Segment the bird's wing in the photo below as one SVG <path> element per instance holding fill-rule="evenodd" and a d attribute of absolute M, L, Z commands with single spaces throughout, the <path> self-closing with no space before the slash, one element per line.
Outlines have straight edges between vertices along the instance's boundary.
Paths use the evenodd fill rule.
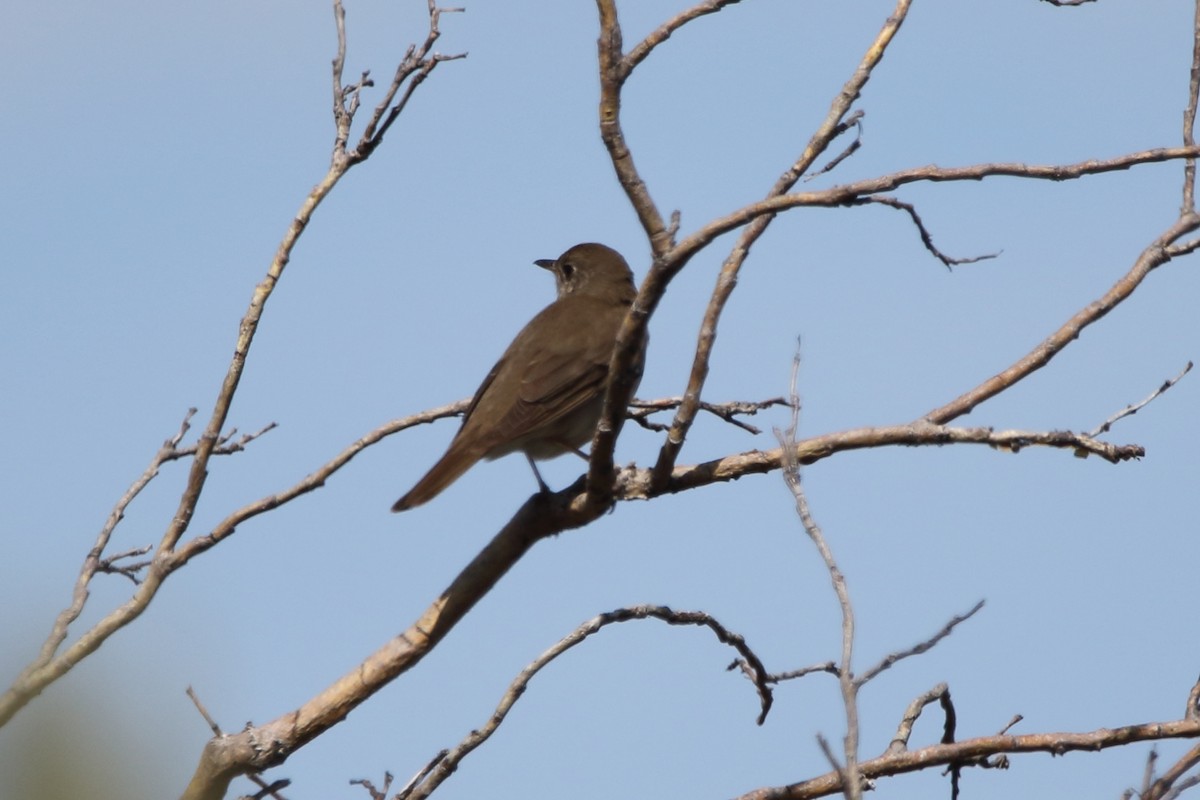
<path fill-rule="evenodd" d="M 526 436 L 565 417 L 597 396 L 602 391 L 617 331 L 625 314 L 625 309 L 582 296 L 564 298 L 543 310 L 517 337 L 484 381 L 472 402 L 461 433 L 465 433 L 468 426 L 481 428 L 490 421 L 488 438 L 497 444 Z"/>

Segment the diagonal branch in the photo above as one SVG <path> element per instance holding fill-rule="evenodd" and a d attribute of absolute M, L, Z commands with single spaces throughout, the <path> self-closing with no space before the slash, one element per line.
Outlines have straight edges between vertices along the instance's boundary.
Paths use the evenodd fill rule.
<path fill-rule="evenodd" d="M 240 444 L 221 434 L 245 369 L 249 353 L 268 302 L 280 280 L 297 243 L 318 207 L 349 169 L 370 155 L 370 149 L 352 157 L 342 150 L 365 77 L 356 87 L 341 87 L 346 48 L 344 16 L 340 0 L 334 0 L 338 47 L 333 64 L 334 120 L 338 132 L 328 171 L 305 197 L 282 238 L 263 278 L 256 286 L 240 322 L 231 359 L 219 389 L 208 421 L 197 439 L 190 469 L 178 505 L 160 540 L 144 578 L 128 600 L 93 626 L 66 650 L 51 658 L 65 639 L 67 626 L 77 617 L 87 597 L 87 585 L 100 563 L 100 552 L 92 548 L 77 581 L 72 604 L 60 616 L 39 657 L 27 667 L 0 700 L 0 726 L 51 683 L 97 649 L 110 636 L 137 618 L 148 606 L 167 576 L 191 556 L 175 551 L 187 531 L 208 476 L 208 463 L 213 455 L 236 451 Z M 102 548 L 126 505 L 153 476 L 164 459 L 159 456 L 118 504 L 95 545 Z M 430 2 L 430 30 L 421 53 L 425 53 L 437 37 L 437 8 Z M 382 130 L 374 136 L 374 147 L 382 137 Z M 258 434 L 243 438 L 242 445 Z"/>
<path fill-rule="evenodd" d="M 718 12 L 727 6 L 740 2 L 740 0 L 706 0 L 678 14 L 655 29 L 641 42 L 630 50 L 622 60 L 619 69 L 622 81 L 658 46 L 686 24 L 700 17 Z"/>
<path fill-rule="evenodd" d="M 191 539 L 179 547 L 169 558 L 168 568 L 172 571 L 181 567 L 194 557 L 206 551 L 234 533 L 237 527 L 251 519 L 323 486 L 328 479 L 365 449 L 390 435 L 406 429 L 461 414 L 471 401 L 464 399 L 389 422 L 357 439 L 332 459 L 289 488 L 262 498 L 238 509 L 227 516 L 208 533 Z"/>
<path fill-rule="evenodd" d="M 267 723 L 208 741 L 182 800 L 215 800 L 224 796 L 233 777 L 250 772 L 264 770 L 283 762 L 290 754 L 335 725 L 384 686 L 419 663 L 538 540 L 588 524 L 605 511 L 589 501 L 580 481 L 570 490 L 553 494 L 534 494 L 408 629 L 382 646 L 361 663 L 299 707 Z"/>
<path fill-rule="evenodd" d="M 775 214 L 765 214 L 753 220 L 742 232 L 723 265 L 703 317 L 683 403 L 676 414 L 670 430 L 661 447 L 654 470 L 654 479 L 659 485 L 668 479 L 698 410 L 702 390 L 708 374 L 712 350 L 715 344 L 721 314 L 736 285 L 739 272 L 754 245 L 774 219 Z M 911 0 L 898 0 L 897 4 L 866 52 L 852 75 L 835 98 L 825 118 L 814 133 L 801 156 L 777 180 L 767 194 L 767 199 L 785 195 L 845 128 L 851 108 L 907 16 Z"/>
<path fill-rule="evenodd" d="M 1193 362 L 1188 361 L 1180 373 L 1172 378 L 1166 380 L 1148 396 L 1136 403 L 1128 405 L 1120 411 L 1112 415 L 1088 434 L 1093 438 L 1109 431 L 1115 423 L 1122 419 L 1135 414 L 1177 384 L 1193 368 Z"/>
<path fill-rule="evenodd" d="M 1030 352 L 1007 368 L 954 400 L 927 413 L 923 418 L 936 424 L 944 424 L 969 412 L 980 404 L 1010 387 L 1047 364 L 1059 353 L 1079 337 L 1083 330 L 1099 320 L 1127 299 L 1151 272 L 1171 260 L 1172 256 L 1167 247 L 1177 240 L 1200 229 L 1200 214 L 1193 212 L 1183 215 L 1149 245 L 1138 257 L 1129 271 L 1123 276 L 1101 297 L 1080 310 Z"/>
<path fill-rule="evenodd" d="M 913 656 L 927 652 L 952 633 L 957 626 L 969 619 L 984 607 L 986 601 L 980 600 L 966 613 L 951 618 L 939 631 L 929 638 L 907 649 L 889 654 L 877 664 L 866 670 L 860 675 L 856 677 L 855 682 L 859 685 L 865 684 L 900 661 Z"/>

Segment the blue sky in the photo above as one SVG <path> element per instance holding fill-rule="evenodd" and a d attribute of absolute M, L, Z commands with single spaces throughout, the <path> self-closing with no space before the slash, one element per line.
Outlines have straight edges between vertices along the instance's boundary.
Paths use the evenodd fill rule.
<path fill-rule="evenodd" d="M 0 195 L 0 417 L 7 423 L 0 497 L 0 674 L 11 677 L 37 650 L 107 512 L 192 405 L 206 418 L 231 354 L 238 321 L 296 207 L 329 163 L 332 17 L 327 3 L 143 3 L 16 4 L 0 32 L 0 131 L 8 190 Z M 554 297 L 552 283 L 529 263 L 590 239 L 616 246 L 642 278 L 649 252 L 596 134 L 595 11 L 593 3 L 469 3 L 466 14 L 443 17 L 441 51 L 471 54 L 437 69 L 371 161 L 354 169 L 317 213 L 269 306 L 229 421 L 244 431 L 280 424 L 244 454 L 216 460 L 192 529 L 201 533 L 234 509 L 295 482 L 382 422 L 469 395 L 519 326 Z M 1021 712 L 1020 732 L 1078 730 L 1179 717 L 1200 661 L 1195 589 L 1198 388 L 1193 375 L 1106 437 L 1147 447 L 1144 461 L 1116 465 L 1033 448 L 1016 456 L 973 447 L 843 453 L 804 471 L 810 498 L 857 604 L 859 668 L 925 638 L 983 597 L 988 607 L 928 655 L 897 665 L 862 692 L 863 757 L 883 751 L 908 700 L 946 680 L 958 705 L 960 738 L 993 733 Z M 172 797 L 184 786 L 209 732 L 183 692 L 191 684 L 227 730 L 270 720 L 304 702 L 409 624 L 536 487 L 520 457 L 478 466 L 429 506 L 395 517 L 387 509 L 439 456 L 457 425 L 449 420 L 392 437 L 361 455 L 320 490 L 254 522 L 171 578 L 149 611 L 0 730 L 0 797 L 61 797 L 66 776 L 40 773 L 30 755 L 46 737 L 118 796 Z M 1002 257 L 949 272 L 927 254 L 906 217 L 884 208 L 793 211 L 779 218 L 756 247 L 725 315 L 705 399 L 758 399 L 785 394 L 796 337 L 802 337 L 802 435 L 912 420 L 1004 368 L 1110 286 L 1178 212 L 1182 167 L 1166 163 L 1062 184 L 1007 179 L 905 187 L 943 250 L 960 257 L 1002 251 Z M 836 602 L 777 473 L 621 508 L 592 526 L 539 544 L 425 661 L 277 771 L 294 781 L 288 797 L 365 797 L 349 778 L 407 777 L 486 719 L 513 675 L 577 624 L 607 609 L 647 602 L 708 611 L 745 636 L 774 671 L 834 658 L 839 650 Z M 1190 56 L 1191 8 L 1164 0 L 1055 9 L 1046 3 L 928 1 L 917 4 L 856 107 L 866 111 L 864 148 L 815 187 L 927 164 L 1070 162 L 1179 143 Z M 844 728 L 834 680 L 822 675 L 778 688 L 773 713 L 759 729 L 754 691 L 723 668 L 733 656 L 705 633 L 643 622 L 611 627 L 540 674 L 496 737 L 466 760 L 439 797 L 727 797 L 825 772 L 815 733 L 837 741 Z M 626 88 L 626 135 L 656 201 L 682 213 L 684 233 L 761 195 L 798 154 L 892 6 L 755 0 L 695 22 L 648 58 Z M 1003 428 L 1088 430 L 1200 356 L 1200 274 L 1188 258 L 1168 265 L 1048 367 L 959 422 Z M 1139 780 L 1147 746 L 1109 754 L 1016 757 L 1012 770 L 967 773 L 972 797 L 1116 795 Z M 642 398 L 678 394 L 727 238 L 688 265 L 655 314 Z M 423 34 L 423 2 L 350 1 L 348 74 L 389 75 L 404 45 Z M 114 550 L 155 543 L 176 505 L 186 467 L 168 465 L 121 524 Z M 781 410 L 761 415 L 759 437 L 701 417 L 680 463 L 772 445 Z M 643 0 L 622 4 L 627 46 L 684 4 Z M 129 595 L 123 578 L 99 577 L 81 624 L 94 622 Z M 616 449 L 618 462 L 651 463 L 659 436 L 628 425 Z M 881 783 L 878 795 L 903 799 L 946 790 L 933 773 Z M 556 488 L 575 480 L 581 465 L 565 458 L 542 470 Z M 942 729 L 932 717 L 919 723 L 913 743 L 936 741 Z M 1163 764 L 1184 745 L 1163 745 Z"/>

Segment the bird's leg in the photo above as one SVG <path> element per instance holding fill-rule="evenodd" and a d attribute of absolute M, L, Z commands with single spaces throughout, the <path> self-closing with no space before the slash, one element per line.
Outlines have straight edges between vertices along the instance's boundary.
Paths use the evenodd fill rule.
<path fill-rule="evenodd" d="M 585 461 L 590 461 L 590 456 L 578 448 L 573 446 L 567 442 L 560 439 L 554 439 L 555 443 L 561 447 L 564 452 L 571 452 L 578 456 Z"/>
<path fill-rule="evenodd" d="M 536 466 L 534 459 L 527 453 L 525 455 L 539 485 L 541 494 L 550 494 L 551 490 L 542 478 Z"/>

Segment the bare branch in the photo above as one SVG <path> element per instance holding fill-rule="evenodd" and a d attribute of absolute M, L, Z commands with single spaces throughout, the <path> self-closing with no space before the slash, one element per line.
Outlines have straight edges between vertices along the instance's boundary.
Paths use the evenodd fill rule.
<path fill-rule="evenodd" d="M 1200 721 L 1166 721 L 1099 729 L 1092 731 L 989 736 L 933 745 L 918 749 L 887 753 L 879 757 L 861 762 L 859 766 L 863 777 L 871 780 L 923 770 L 939 765 L 982 764 L 986 758 L 1005 754 L 1038 752 L 1059 755 L 1074 751 L 1092 752 L 1137 742 L 1200 737 Z M 768 787 L 744 794 L 737 800 L 809 800 L 842 791 L 841 778 L 834 771 L 809 780 L 784 786 Z"/>
<path fill-rule="evenodd" d="M 703 317 L 684 399 L 661 448 L 654 470 L 654 484 L 662 487 L 668 480 L 696 414 L 723 310 L 736 285 L 740 270 L 754 245 L 774 219 L 774 214 L 764 214 L 752 220 L 742 232 L 723 265 Z M 899 0 L 855 70 L 832 102 L 828 113 L 811 138 L 802 154 L 776 181 L 767 193 L 767 200 L 785 195 L 856 117 L 847 115 L 906 18 L 911 0 Z M 643 288 L 660 293 L 687 260 L 685 256 L 674 269 L 664 268 L 658 278 L 660 287 L 654 287 L 649 275 Z"/>
<path fill-rule="evenodd" d="M 705 0 L 675 16 L 655 29 L 641 42 L 630 50 L 620 63 L 621 79 L 622 83 L 628 76 L 650 53 L 656 47 L 664 42 L 674 33 L 688 23 L 699 17 L 718 12 L 727 6 L 740 2 L 740 0 Z"/>
<path fill-rule="evenodd" d="M 389 772 L 385 772 L 385 776 L 382 789 L 377 789 L 373 783 L 367 779 L 351 779 L 350 785 L 361 785 L 367 790 L 373 800 L 386 800 L 387 795 L 394 776 Z M 401 792 L 398 796 L 402 796 Z"/>
<path fill-rule="evenodd" d="M 905 710 L 894 736 L 885 751 L 885 755 L 893 755 L 907 751 L 910 737 L 915 723 L 926 706 L 936 701 L 941 703 L 946 714 L 944 724 L 942 743 L 953 742 L 956 719 L 947 684 L 941 683 L 914 699 Z"/>
<path fill-rule="evenodd" d="M 955 627 L 973 616 L 984 607 L 986 601 L 980 600 L 973 608 L 964 614 L 953 617 L 946 625 L 930 638 L 907 649 L 890 654 L 856 678 L 856 683 L 860 686 L 868 682 L 901 660 L 926 652 L 951 633 Z"/>
<path fill-rule="evenodd" d="M 909 183 L 975 181 L 1002 176 L 1055 181 L 1074 180 L 1088 176 L 1129 169 L 1138 165 L 1200 157 L 1200 147 L 1159 148 L 1129 153 L 1109 159 L 1094 159 L 1065 165 L 1032 165 L 1008 162 L 985 163 L 961 167 L 942 167 L 931 165 L 904 170 L 823 190 L 791 193 L 758 201 L 708 223 L 681 241 L 671 252 L 671 261 L 686 261 L 718 237 L 737 229 L 761 217 L 800 207 L 837 207 L 858 204 L 864 197 L 889 192 Z"/>
<path fill-rule="evenodd" d="M 862 782 L 858 767 L 859 725 L 857 699 L 859 683 L 854 680 L 852 659 L 855 627 L 854 613 L 845 579 L 819 526 L 812 515 L 802 484 L 794 447 L 801 406 L 797 387 L 801 361 L 801 350 L 797 344 L 791 371 L 789 397 L 791 409 L 790 424 L 786 431 L 774 430 L 783 452 L 783 478 L 793 496 L 797 514 L 806 533 L 816 548 L 829 574 L 842 616 L 842 645 L 837 674 L 845 711 L 847 728 L 844 740 L 844 764 L 840 766 L 821 738 L 822 747 L 841 777 L 843 793 L 848 800 L 861 800 Z"/>
<path fill-rule="evenodd" d="M 881 204 L 906 212 L 917 228 L 922 242 L 926 249 L 949 269 L 959 265 L 974 263 L 998 257 L 1000 252 L 965 258 L 955 258 L 948 256 L 936 247 L 929 232 L 920 216 L 913 205 L 888 196 L 874 195 L 863 199 L 862 204 Z"/>
<path fill-rule="evenodd" d="M 1116 422 L 1126 417 L 1134 415 L 1144 407 L 1178 383 L 1193 367 L 1193 363 L 1189 360 L 1182 371 L 1173 378 L 1168 379 L 1153 392 L 1138 403 L 1129 405 L 1107 419 L 1087 435 L 1094 438 L 1109 431 Z"/>
<path fill-rule="evenodd" d="M 828 661 L 802 668 L 769 675 L 767 679 L 769 683 L 779 683 L 784 681 L 798 679 L 814 673 L 827 673 L 836 676 L 838 673 L 838 667 L 836 663 L 832 661 Z"/>
<path fill-rule="evenodd" d="M 760 696 L 761 710 L 757 723 L 762 725 L 772 702 L 771 690 L 765 680 L 766 672 L 757 656 L 746 644 L 742 637 L 729 631 L 711 615 L 696 611 L 677 611 L 664 606 L 644 605 L 619 609 L 599 615 L 582 624 L 524 668 L 509 686 L 488 721 L 478 729 L 474 730 L 455 747 L 442 753 L 426 770 L 420 781 L 397 796 L 398 800 L 419 800 L 427 797 L 443 783 L 458 767 L 463 758 L 490 738 L 504 721 L 511 709 L 524 693 L 533 677 L 557 658 L 609 625 L 633 620 L 658 619 L 672 625 L 696 625 L 710 628 L 721 642 L 735 648 L 740 655 L 739 662 L 749 664 Z"/>
<path fill-rule="evenodd" d="M 787 405 L 788 401 L 781 397 L 777 397 L 762 401 L 732 401 L 724 403 L 715 403 L 701 402 L 699 408 L 751 433 L 756 435 L 762 432 L 757 428 L 737 418 L 742 415 L 753 416 L 759 411 L 779 405 Z M 677 408 L 683 401 L 683 397 L 676 397 L 645 400 L 634 399 L 630 404 L 632 411 L 628 412 L 628 418 L 650 430 L 659 431 L 667 430 L 667 426 L 648 421 L 649 415 L 661 411 Z"/>
<path fill-rule="evenodd" d="M 1137 444 L 1115 445 L 1070 431 L 1050 431 L 1040 432 L 1016 430 L 997 431 L 990 427 L 962 428 L 935 425 L 922 421 L 902 425 L 858 428 L 798 440 L 795 445 L 796 459 L 802 465 L 814 463 L 838 452 L 883 446 L 938 446 L 952 444 L 984 444 L 996 449 L 1015 453 L 1033 445 L 1069 450 L 1078 454 L 1093 454 L 1113 464 L 1145 456 L 1145 449 Z M 652 485 L 650 470 L 633 467 L 622 468 L 616 477 L 615 494 L 621 500 L 646 499 L 667 493 L 676 493 L 702 486 L 735 480 L 747 475 L 771 472 L 782 468 L 784 455 L 782 447 L 765 451 L 751 450 L 696 464 L 676 467 L 666 487 L 657 488 Z"/>
<path fill-rule="evenodd" d="M 1200 776 L 1193 776 L 1185 781 L 1180 781 L 1186 773 L 1200 763 L 1200 743 L 1192 748 L 1157 779 L 1147 783 L 1141 795 L 1142 800 L 1159 800 L 1174 796 L 1192 786 L 1200 784 Z M 1146 778 L 1152 777 L 1152 762 L 1148 762 Z"/>
<path fill-rule="evenodd" d="M 87 557 L 77 580 L 71 605 L 59 615 L 37 658 L 24 670 L 0 699 L 0 726 L 31 699 L 101 645 L 108 637 L 141 615 L 167 576 L 193 556 L 216 541 L 203 536 L 200 545 L 177 554 L 176 548 L 187 530 L 208 476 L 210 457 L 239 451 L 245 444 L 272 428 L 273 424 L 236 442 L 230 442 L 233 432 L 221 435 L 266 305 L 291 258 L 291 253 L 319 205 L 353 164 L 365 159 L 370 152 L 357 153 L 353 159 L 336 149 L 352 117 L 341 83 L 345 57 L 344 11 L 339 0 L 335 0 L 334 7 L 339 49 L 333 63 L 335 123 L 339 132 L 329 170 L 305 198 L 280 242 L 264 277 L 257 284 L 239 325 L 232 356 L 208 422 L 192 448 L 178 448 L 196 410 L 190 410 L 179 433 L 162 447 L 147 469 L 118 502 Z M 162 463 L 188 455 L 192 460 L 185 487 L 141 583 L 129 600 L 100 621 L 63 653 L 58 654 L 70 624 L 78 617 L 88 597 L 88 585 L 100 565 L 102 552 L 127 506 L 155 475 Z M 430 2 L 431 29 L 422 56 L 436 38 L 436 24 L 439 10 Z"/>
<path fill-rule="evenodd" d="M 188 686 L 186 690 L 187 695 L 210 728 L 215 736 L 222 736 L 222 731 L 219 725 L 209 713 L 206 708 L 200 700 L 192 687 Z"/>
<path fill-rule="evenodd" d="M 129 550 L 101 559 L 96 568 L 96 573 L 119 574 L 129 579 L 135 586 L 140 583 L 139 572 L 150 565 L 151 561 L 141 561 L 130 564 L 118 565 L 117 561 L 147 554 L 153 550 L 153 545 L 147 545 L 142 547 Z"/>
<path fill-rule="evenodd" d="M 1020 714 L 1016 714 L 998 733 L 1002 735 L 1008 732 L 1012 727 L 1021 722 L 1025 718 Z"/>
<path fill-rule="evenodd" d="M 852 127 L 856 130 L 855 138 L 840 153 L 819 169 L 806 175 L 803 181 L 808 182 L 823 174 L 833 171 L 837 166 L 856 152 L 862 145 L 863 128 L 862 121 L 865 113 L 861 110 L 857 110 L 836 126 L 830 141 L 843 134 Z"/>
<path fill-rule="evenodd" d="M 414 427 L 461 414 L 470 403 L 468 398 L 394 420 L 360 437 L 335 457 L 294 485 L 284 490 L 264 497 L 232 512 L 206 535 L 196 537 L 181 545 L 168 561 L 171 570 L 177 569 L 193 557 L 207 550 L 234 533 L 238 526 L 251 519 L 323 486 L 327 480 L 366 448 L 395 433 Z"/>
<path fill-rule="evenodd" d="M 1198 100 L 1200 96 L 1200 4 L 1196 4 L 1194 8 L 1193 37 L 1193 50 L 1189 84 L 1188 99 L 1183 118 L 1182 140 L 1185 146 L 1194 146 L 1195 123 Z M 1183 193 L 1181 208 L 1181 215 L 1196 212 L 1195 197 L 1196 165 L 1194 159 L 1188 159 L 1185 163 Z"/>
<path fill-rule="evenodd" d="M 1171 225 L 1140 254 L 1129 271 L 1122 277 L 1101 297 L 1080 310 L 1030 352 L 1007 368 L 949 403 L 927 413 L 924 418 L 934 423 L 943 424 L 969 412 L 983 402 L 1008 388 L 1047 364 L 1079 336 L 1084 329 L 1096 322 L 1127 299 L 1150 272 L 1171 260 L 1168 245 L 1200 228 L 1200 215 L 1192 213 L 1183 216 Z"/>
<path fill-rule="evenodd" d="M 289 779 L 281 779 L 268 783 L 259 773 L 250 773 L 247 777 L 259 787 L 259 791 L 255 793 L 254 798 L 264 798 L 268 796 L 274 797 L 278 800 L 285 800 L 277 793 L 291 784 Z M 215 737 L 219 737 L 223 735 L 221 727 L 210 714 L 192 687 L 188 686 L 185 692 L 209 727 Z"/>
<path fill-rule="evenodd" d="M 429 23 L 426 37 L 420 45 L 410 45 L 395 71 L 392 81 L 368 121 L 356 147 L 351 151 L 343 151 L 349 162 L 354 163 L 364 160 L 382 143 L 387 132 L 403 111 L 416 90 L 440 63 L 467 58 L 465 53 L 447 55 L 431 52 L 440 35 L 440 18 L 442 13 L 462 13 L 464 8 L 439 8 L 434 0 L 427 0 Z M 342 92 L 342 99 L 339 106 L 345 109 L 346 116 L 351 120 L 357 107 L 359 92 L 353 91 L 353 106 L 345 107 L 346 92 Z M 344 47 L 344 33 L 339 15 L 339 55 Z M 340 80 L 340 64 L 334 67 Z M 335 0 L 335 4 L 340 10 L 340 0 Z"/>

